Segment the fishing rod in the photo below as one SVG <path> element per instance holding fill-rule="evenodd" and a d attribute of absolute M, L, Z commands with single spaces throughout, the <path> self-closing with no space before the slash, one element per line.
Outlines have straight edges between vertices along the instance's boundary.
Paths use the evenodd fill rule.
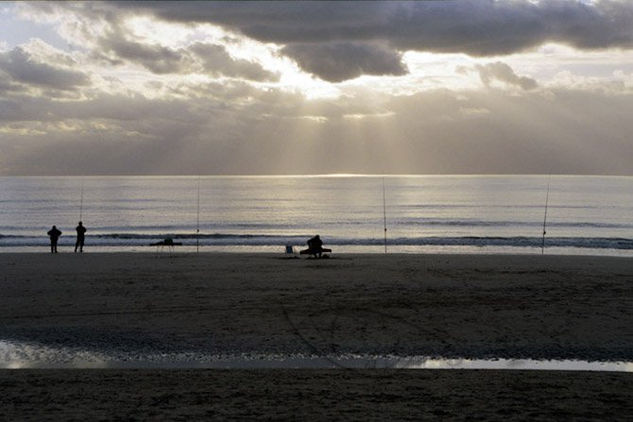
<path fill-rule="evenodd" d="M 83 212 L 83 208 L 84 190 L 84 180 L 82 179 L 81 185 L 80 204 L 80 212 L 79 221 L 82 221 Z"/>
<path fill-rule="evenodd" d="M 384 245 L 385 255 L 387 252 L 387 230 L 386 209 L 386 202 L 385 183 L 385 179 L 383 175 L 382 182 L 383 204 L 383 215 L 384 237 Z"/>
<path fill-rule="evenodd" d="M 550 190 L 551 177 L 551 173 L 548 179 L 546 198 L 544 213 L 543 227 L 542 242 L 541 248 L 542 250 L 542 254 L 544 254 L 545 241 L 546 231 L 547 216 L 548 206 L 548 202 Z"/>
<path fill-rule="evenodd" d="M 196 230 L 196 252 L 199 253 L 199 235 L 200 229 L 199 231 L 200 217 L 200 177 L 198 177 L 197 184 L 197 209 Z"/>

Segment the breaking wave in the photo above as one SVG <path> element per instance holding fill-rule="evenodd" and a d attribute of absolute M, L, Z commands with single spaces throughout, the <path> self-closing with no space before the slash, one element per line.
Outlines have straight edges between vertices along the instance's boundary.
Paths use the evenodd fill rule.
<path fill-rule="evenodd" d="M 312 234 L 282 235 L 250 234 L 234 234 L 218 233 L 197 235 L 189 233 L 172 233 L 152 234 L 130 233 L 105 233 L 86 236 L 86 244 L 91 244 L 97 246 L 143 246 L 167 238 L 185 244 L 195 244 L 197 238 L 201 245 L 214 246 L 260 246 L 303 245 Z M 441 237 L 406 237 L 392 238 L 388 240 L 389 245 L 410 246 L 459 246 L 482 247 L 490 246 L 505 247 L 541 247 L 542 237 L 491 237 L 469 236 Z M 633 250 L 633 239 L 608 237 L 546 237 L 546 246 L 552 247 Z M 41 236 L 0 235 L 0 247 L 44 246 L 48 244 L 48 238 Z M 383 244 L 384 238 L 362 238 L 329 237 L 325 239 L 328 245 L 374 246 Z M 74 235 L 60 238 L 60 245 L 70 245 L 74 243 Z"/>

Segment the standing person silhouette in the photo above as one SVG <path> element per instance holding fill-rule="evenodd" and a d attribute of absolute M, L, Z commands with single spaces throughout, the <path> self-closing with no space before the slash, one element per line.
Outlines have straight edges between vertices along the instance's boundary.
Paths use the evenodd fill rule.
<path fill-rule="evenodd" d="M 84 242 L 85 238 L 85 232 L 88 230 L 83 226 L 82 221 L 79 221 L 78 225 L 76 228 L 77 235 L 74 252 L 76 253 L 79 246 L 79 250 L 81 254 L 83 251 Z"/>
<path fill-rule="evenodd" d="M 58 240 L 62 233 L 61 231 L 57 229 L 55 225 L 53 225 L 51 231 L 50 229 L 47 233 L 50 238 L 51 246 L 51 253 L 57 253 L 57 244 Z"/>

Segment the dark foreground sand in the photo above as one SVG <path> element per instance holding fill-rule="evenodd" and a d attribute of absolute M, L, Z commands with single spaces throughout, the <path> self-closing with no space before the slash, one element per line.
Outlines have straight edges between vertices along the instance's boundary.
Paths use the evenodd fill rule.
<path fill-rule="evenodd" d="M 136 354 L 163 352 L 322 354 L 357 352 L 369 354 L 430 355 L 452 357 L 568 358 L 572 359 L 633 361 L 633 259 L 617 258 L 536 256 L 376 255 L 336 255 L 330 260 L 284 259 L 273 255 L 199 254 L 156 255 L 150 254 L 0 254 L 0 339 Z M 425 370 L 340 370 L 0 370 L 0 420 L 60 420 L 215 419 L 297 418 L 374 420 L 436 418 L 516 420 L 588 419 L 625 420 L 633 417 L 633 374 L 627 373 Z"/>
<path fill-rule="evenodd" d="M 633 415 L 633 379 L 630 374 L 610 373 L 521 371 L 403 370 L 153 370 L 0 370 L 0 419 L 5 420 L 184 420 L 348 420 L 369 421 L 441 419 L 446 420 L 629 420 Z"/>

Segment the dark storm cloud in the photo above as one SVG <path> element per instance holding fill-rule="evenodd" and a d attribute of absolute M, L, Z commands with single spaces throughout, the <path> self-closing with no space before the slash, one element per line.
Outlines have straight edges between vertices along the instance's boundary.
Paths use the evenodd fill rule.
<path fill-rule="evenodd" d="M 564 43 L 581 49 L 597 49 L 614 47 L 633 48 L 633 2 L 612 0 L 604 0 L 591 4 L 570 0 L 545 0 L 535 3 L 524 0 L 464 0 L 459 1 L 377 2 L 152 2 L 112 3 L 114 7 L 134 13 L 149 13 L 165 20 L 186 23 L 214 23 L 242 33 L 257 40 L 282 44 L 285 52 L 295 58 L 304 69 L 326 80 L 341 80 L 347 76 L 356 77 L 361 70 L 376 74 L 398 74 L 403 71 L 399 52 L 408 50 L 453 53 L 464 53 L 474 56 L 489 56 L 510 54 L 538 46 L 548 41 Z M 376 42 L 389 47 L 392 51 L 366 51 L 362 56 L 365 65 L 360 67 L 351 60 L 334 63 L 342 54 L 342 45 L 356 46 Z M 351 50 L 360 55 L 362 50 L 358 48 Z"/>
<path fill-rule="evenodd" d="M 327 81 L 337 82 L 358 77 L 364 74 L 369 75 L 402 75 L 408 72 L 405 66 L 402 62 L 400 53 L 381 45 L 362 43 L 337 42 L 324 44 L 316 43 L 297 43 L 288 45 L 281 50 L 282 53 L 296 60 L 300 67 L 306 71 L 314 74 Z"/>
<path fill-rule="evenodd" d="M 84 85 L 89 84 L 89 77 L 85 74 L 81 72 L 59 67 L 39 61 L 28 52 L 19 46 L 5 53 L 0 53 L 0 70 L 5 72 L 14 82 L 59 90 L 72 90 Z"/>
<path fill-rule="evenodd" d="M 525 90 L 533 89 L 537 87 L 537 82 L 531 78 L 517 75 L 511 67 L 505 63 L 501 62 L 495 62 L 483 65 L 476 65 L 475 68 L 478 72 L 481 80 L 488 87 L 493 80 L 497 80 L 512 85 L 517 86 Z"/>
<path fill-rule="evenodd" d="M 494 55 L 511 53 L 549 41 L 558 41 L 582 48 L 632 47 L 633 43 L 633 3 L 627 1 L 603 0 L 591 5 L 572 0 L 546 0 L 534 3 L 523 0 L 496 1 L 492 0 L 464 0 L 457 1 L 383 2 L 238 2 L 116 3 L 117 7 L 150 12 L 166 20 L 185 22 L 210 22 L 234 29 L 259 40 L 279 43 L 384 40 L 397 49 L 409 49 L 425 51 L 460 52 L 475 55 Z"/>

